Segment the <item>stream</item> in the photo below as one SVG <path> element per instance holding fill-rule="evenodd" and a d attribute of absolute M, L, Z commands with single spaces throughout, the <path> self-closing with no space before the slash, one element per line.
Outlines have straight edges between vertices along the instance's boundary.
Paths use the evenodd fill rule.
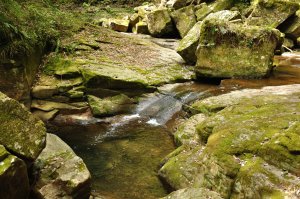
<path fill-rule="evenodd" d="M 166 85 L 159 88 L 157 92 L 143 96 L 130 114 L 114 116 L 109 118 L 99 119 L 84 115 L 72 116 L 73 121 L 72 125 L 61 125 L 57 134 L 73 148 L 77 155 L 81 157 L 87 165 L 92 174 L 93 182 L 92 195 L 112 199 L 149 199 L 162 197 L 168 194 L 172 190 L 164 184 L 159 178 L 157 174 L 160 164 L 164 157 L 174 150 L 176 147 L 173 141 L 172 134 L 180 121 L 187 117 L 187 113 L 183 111 L 185 106 L 195 100 L 217 95 L 244 88 L 259 88 L 264 86 L 300 83 L 300 54 L 286 54 L 281 56 L 277 56 L 276 59 L 280 63 L 270 78 L 259 80 L 222 80 L 220 84 L 212 84 L 196 82 L 190 82 Z"/>

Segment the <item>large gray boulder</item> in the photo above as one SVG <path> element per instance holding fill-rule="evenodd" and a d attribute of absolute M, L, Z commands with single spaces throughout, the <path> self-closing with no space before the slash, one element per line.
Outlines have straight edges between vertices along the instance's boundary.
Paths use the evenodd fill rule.
<path fill-rule="evenodd" d="M 274 52 L 281 38 L 280 32 L 277 30 L 268 28 L 223 22 L 216 20 L 206 20 L 202 25 L 198 48 L 196 53 L 197 57 L 197 61 L 195 70 L 198 77 L 221 78 L 259 78 L 267 76 L 271 71 L 273 67 L 273 60 Z"/>
<path fill-rule="evenodd" d="M 58 137 L 52 134 L 47 134 L 47 143 L 46 148 L 42 152 L 37 159 L 34 164 L 35 169 L 39 174 L 35 187 L 38 194 L 42 196 L 46 199 L 61 198 L 66 198 L 83 199 L 88 198 L 90 194 L 91 178 L 90 172 L 88 170 L 82 159 L 75 154 L 71 148 Z"/>
<path fill-rule="evenodd" d="M 194 26 L 196 22 L 196 18 L 193 6 L 188 6 L 183 8 L 182 8 L 175 11 L 171 14 L 172 19 L 174 20 L 176 27 L 182 39 L 183 38 L 184 38 L 190 29 Z"/>
<path fill-rule="evenodd" d="M 7 151 L 4 146 L 0 145 L 0 198 L 7 199 L 27 199 L 29 195 L 30 189 L 29 181 L 27 172 L 27 168 L 25 162 L 13 155 L 12 155 L 8 152 Z"/>
<path fill-rule="evenodd" d="M 151 35 L 157 37 L 161 37 L 169 35 L 173 33 L 174 31 L 174 27 L 168 10 L 166 9 L 158 9 L 151 12 L 147 15 L 148 23 L 148 28 Z"/>
<path fill-rule="evenodd" d="M 199 42 L 200 34 L 201 27 L 203 23 L 203 21 L 198 21 L 187 34 L 180 42 L 178 47 L 176 50 L 188 64 L 195 64 L 197 59 L 196 54 L 196 50 Z M 241 16 L 239 12 L 235 11 L 223 10 L 225 11 L 221 11 L 214 13 L 210 14 L 204 19 L 207 20 L 214 20 L 225 21 L 229 21 L 241 18 Z"/>
<path fill-rule="evenodd" d="M 46 140 L 46 130 L 43 122 L 35 117 L 28 111 L 18 102 L 8 97 L 0 92 L 0 144 L 4 146 L 15 155 L 29 162 L 34 161 L 41 152 L 45 146 Z"/>

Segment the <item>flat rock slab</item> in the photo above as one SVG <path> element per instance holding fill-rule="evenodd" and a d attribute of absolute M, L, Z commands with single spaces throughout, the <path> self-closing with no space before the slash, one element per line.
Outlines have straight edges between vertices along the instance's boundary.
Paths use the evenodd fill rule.
<path fill-rule="evenodd" d="M 57 76 L 57 78 L 78 70 L 83 79 L 85 87 L 100 88 L 106 88 L 114 90 L 129 88 L 139 88 L 144 89 L 170 82 L 189 80 L 193 78 L 193 72 L 184 66 L 182 58 L 173 50 L 162 47 L 147 40 L 139 38 L 133 35 L 129 35 L 115 32 L 101 27 L 85 29 L 71 38 L 66 39 L 62 43 L 64 49 L 74 48 L 75 52 L 63 57 L 53 57 L 46 66 L 45 71 Z M 99 49 L 81 50 L 76 50 L 76 46 L 83 44 L 90 45 L 97 45 Z M 62 70 L 61 63 L 67 65 Z"/>
<path fill-rule="evenodd" d="M 0 144 L 4 146 L 16 155 L 21 158 L 28 161 L 32 161 L 36 159 L 45 146 L 46 130 L 44 123 L 40 120 L 36 118 L 28 111 L 18 102 L 8 97 L 0 92 L 0 134 L 1 132 L 0 140 Z"/>

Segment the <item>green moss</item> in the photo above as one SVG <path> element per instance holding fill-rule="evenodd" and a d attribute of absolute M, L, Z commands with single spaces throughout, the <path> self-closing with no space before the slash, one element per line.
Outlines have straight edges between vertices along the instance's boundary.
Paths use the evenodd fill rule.
<path fill-rule="evenodd" d="M 233 24 L 215 21 L 216 20 L 206 20 L 201 27 L 201 35 L 199 41 L 199 46 L 196 53 L 197 57 L 196 72 L 198 76 L 230 78 L 234 77 L 247 78 L 254 78 L 263 77 L 269 74 L 272 69 L 272 60 L 276 46 L 279 41 L 279 33 L 275 30 L 251 26 L 244 26 L 240 24 Z"/>
<path fill-rule="evenodd" d="M 54 57 L 50 57 L 49 61 L 47 63 L 44 68 L 44 73 L 50 75 L 66 76 L 67 77 L 79 76 L 80 74 L 78 67 L 80 64 L 73 60 L 71 60 L 67 58 L 63 58 L 59 56 L 52 56 Z"/>
<path fill-rule="evenodd" d="M 218 192 L 222 197 L 229 198 L 282 198 L 295 196 L 299 181 L 296 176 L 299 175 L 300 158 L 298 156 L 300 149 L 299 141 L 300 119 L 299 110 L 300 108 L 299 93 L 295 92 L 287 96 L 278 94 L 274 95 L 265 93 L 263 96 L 255 96 L 255 101 L 251 98 L 242 98 L 233 104 L 225 106 L 223 110 L 219 111 L 198 124 L 196 129 L 199 135 L 200 141 L 200 145 L 188 150 L 180 150 L 179 154 L 172 155 L 160 170 L 160 175 L 172 186 L 177 189 L 189 187 L 197 187 L 206 188 Z M 220 99 L 225 100 L 227 96 Z"/>
<path fill-rule="evenodd" d="M 267 26 L 269 27 L 276 28 L 284 21 L 289 17 L 295 13 L 299 8 L 299 4 L 295 2 L 288 1 L 282 0 L 255 0 L 252 5 L 253 9 L 253 10 L 251 14 L 246 21 L 247 25 Z"/>
<path fill-rule="evenodd" d="M 130 107 L 130 104 L 134 103 L 132 102 L 134 101 L 126 96 L 126 95 L 125 95 L 122 94 L 111 97 L 109 97 L 102 99 L 96 97 L 91 95 L 88 96 L 88 101 L 93 113 L 93 115 L 98 116 L 105 116 L 112 115 L 118 113 L 123 113 L 128 111 Z"/>

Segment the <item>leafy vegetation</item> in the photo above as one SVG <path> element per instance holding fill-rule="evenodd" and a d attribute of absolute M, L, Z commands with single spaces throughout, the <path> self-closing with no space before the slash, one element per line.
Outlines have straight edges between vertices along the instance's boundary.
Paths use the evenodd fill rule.
<path fill-rule="evenodd" d="M 79 28 L 82 25 L 83 21 L 72 12 L 67 12 L 74 4 L 73 0 L 29 0 L 25 1 L 19 0 L 2 0 L 0 4 L 0 57 L 2 58 L 13 57 L 17 55 L 21 56 L 26 53 L 30 52 L 31 48 L 38 46 L 36 45 L 54 46 L 58 38 L 63 35 L 67 35 Z M 64 9 L 60 8 L 64 7 Z"/>

